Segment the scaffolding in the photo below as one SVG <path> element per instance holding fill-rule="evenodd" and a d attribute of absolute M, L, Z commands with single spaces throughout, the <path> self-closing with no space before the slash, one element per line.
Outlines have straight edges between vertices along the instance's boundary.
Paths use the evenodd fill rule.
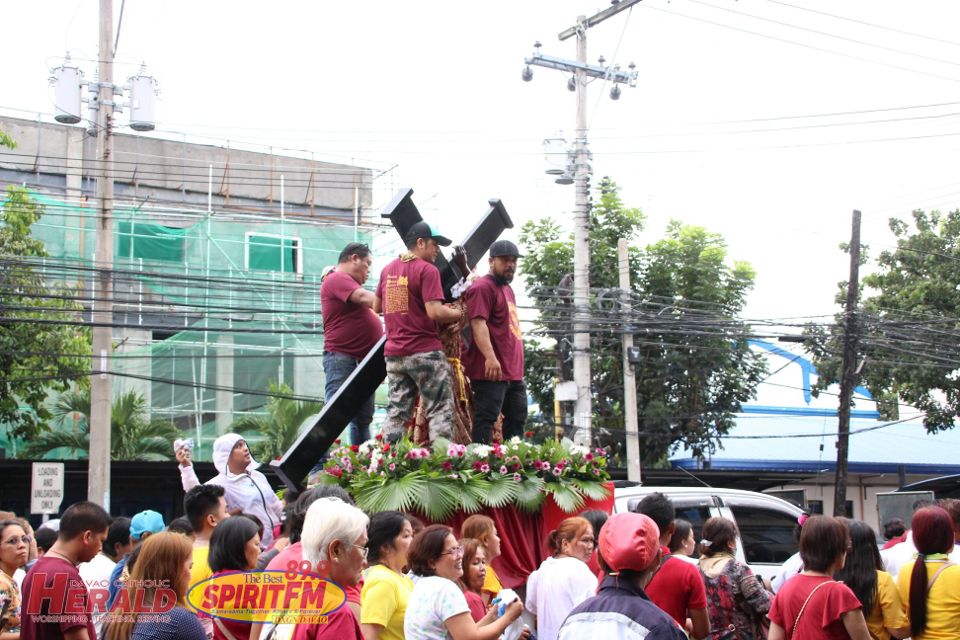
<path fill-rule="evenodd" d="M 212 440 L 226 432 L 237 417 L 264 411 L 271 383 L 287 385 L 291 399 L 323 400 L 323 331 L 320 304 L 320 280 L 325 270 L 336 264 L 340 249 L 350 241 L 364 242 L 381 255 L 396 249 L 394 230 L 293 217 L 281 216 L 168 208 L 117 206 L 114 211 L 114 395 L 134 389 L 145 396 L 153 416 L 170 419 L 195 441 L 194 458 L 209 461 Z M 94 243 L 96 211 L 82 202 L 71 202 L 39 193 L 30 194 L 46 211 L 33 228 L 33 236 L 43 241 L 49 254 L 39 267 L 47 281 L 74 287 L 86 313 L 95 307 L 101 295 L 96 289 Z M 383 389 L 378 394 L 378 405 L 385 401 Z"/>

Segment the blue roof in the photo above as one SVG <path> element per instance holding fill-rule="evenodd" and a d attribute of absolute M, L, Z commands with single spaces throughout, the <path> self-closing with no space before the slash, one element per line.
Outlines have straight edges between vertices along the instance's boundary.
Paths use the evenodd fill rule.
<path fill-rule="evenodd" d="M 818 415 L 782 415 L 738 414 L 736 426 L 721 441 L 722 448 L 710 458 L 711 469 L 758 471 L 830 472 L 835 471 L 838 422 L 836 416 Z M 960 448 L 960 432 L 950 431 L 929 435 L 918 416 L 911 420 L 894 424 L 870 419 L 851 419 L 849 447 L 849 471 L 856 473 L 897 473 L 902 464 L 906 473 L 929 475 L 960 474 L 960 462 L 956 453 Z M 671 457 L 671 466 L 689 469 L 697 468 L 697 463 L 688 450 L 681 450 Z"/>

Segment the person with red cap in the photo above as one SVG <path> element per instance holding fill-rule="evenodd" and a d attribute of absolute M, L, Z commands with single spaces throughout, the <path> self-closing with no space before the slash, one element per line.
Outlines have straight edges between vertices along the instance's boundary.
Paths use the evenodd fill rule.
<path fill-rule="evenodd" d="M 604 524 L 599 537 L 599 561 L 605 575 L 597 595 L 583 602 L 572 610 L 560 629 L 559 640 L 578 640 L 582 638 L 603 638 L 607 640 L 686 640 L 686 636 L 674 620 L 650 601 L 644 590 L 660 566 L 660 532 L 655 522 L 645 515 L 630 512 L 613 514 Z"/>

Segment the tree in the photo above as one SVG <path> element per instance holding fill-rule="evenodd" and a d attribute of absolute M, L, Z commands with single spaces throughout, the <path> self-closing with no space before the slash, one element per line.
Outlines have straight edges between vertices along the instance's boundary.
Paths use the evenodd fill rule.
<path fill-rule="evenodd" d="M 143 395 L 129 390 L 113 401 L 111 407 L 111 459 L 116 460 L 160 461 L 173 459 L 173 441 L 180 436 L 180 430 L 170 421 L 157 418 L 149 419 L 147 403 Z M 88 457 L 90 436 L 89 432 L 90 390 L 74 388 L 58 395 L 52 410 L 53 428 L 41 433 L 27 445 L 20 457 L 29 459 L 65 459 L 69 448 L 71 456 Z"/>
<path fill-rule="evenodd" d="M 751 352 L 746 341 L 746 328 L 737 318 L 755 276 L 746 263 L 726 264 L 726 248 L 721 236 L 673 221 L 667 229 L 667 238 L 642 250 L 636 244 L 646 218 L 639 209 L 624 207 L 616 182 L 604 177 L 599 186 L 599 202 L 591 211 L 591 365 L 595 432 L 617 446 L 623 445 L 623 382 L 621 337 L 624 331 L 633 332 L 644 361 L 637 369 L 638 410 L 644 463 L 660 462 L 673 445 L 687 444 L 698 456 L 714 451 L 718 438 L 728 431 L 741 404 L 752 396 L 764 369 L 763 360 Z M 536 335 L 542 338 L 525 342 L 528 387 L 548 418 L 552 418 L 553 378 L 570 379 L 569 350 L 571 331 L 573 251 L 570 236 L 564 237 L 557 223 L 548 218 L 525 223 L 520 238 L 525 250 L 521 265 L 529 294 L 540 311 Z M 632 291 L 628 305 L 620 303 L 617 240 L 628 239 Z M 544 348 L 542 337 L 557 341 L 553 349 Z"/>
<path fill-rule="evenodd" d="M 3 204 L 0 231 L 0 355 L 0 423 L 6 424 L 10 436 L 31 439 L 43 430 L 51 415 L 44 403 L 50 391 L 64 391 L 72 381 L 82 379 L 89 369 L 90 338 L 87 328 L 57 323 L 63 321 L 76 323 L 83 308 L 75 301 L 75 291 L 63 286 L 48 286 L 36 268 L 40 259 L 47 256 L 43 243 L 30 237 L 31 226 L 42 217 L 43 208 L 31 200 L 26 190 L 18 187 L 9 187 Z"/>
<path fill-rule="evenodd" d="M 300 432 L 301 428 L 310 417 L 320 413 L 323 407 L 323 402 L 305 402 L 282 397 L 292 395 L 293 391 L 288 385 L 271 382 L 269 386 L 271 397 L 266 405 L 266 416 L 258 415 L 243 416 L 234 421 L 232 428 L 237 433 L 256 433 L 264 436 L 261 441 L 253 445 L 253 454 L 261 460 L 272 460 L 278 458 L 293 444 Z"/>
<path fill-rule="evenodd" d="M 912 224 L 891 217 L 889 225 L 897 239 L 896 249 L 881 252 L 876 261 L 876 270 L 863 279 L 863 290 L 869 293 L 861 303 L 856 323 L 860 345 L 858 361 L 862 364 L 859 380 L 874 395 L 883 419 L 897 419 L 900 401 L 924 412 L 924 424 L 930 433 L 952 428 L 960 412 L 957 371 L 960 367 L 960 239 L 960 210 L 945 214 L 915 210 Z M 843 332 L 842 317 L 830 328 L 811 327 L 806 331 L 819 375 L 816 391 L 822 390 L 839 379 Z"/>

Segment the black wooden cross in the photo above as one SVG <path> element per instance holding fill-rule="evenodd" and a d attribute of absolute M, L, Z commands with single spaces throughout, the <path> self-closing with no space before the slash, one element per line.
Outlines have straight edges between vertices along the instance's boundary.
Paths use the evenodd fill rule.
<path fill-rule="evenodd" d="M 327 451 L 352 419 L 363 402 L 373 394 L 386 377 L 384 350 L 385 338 L 381 338 L 323 409 L 312 426 L 304 430 L 280 459 L 271 461 L 270 465 L 287 487 L 299 490 L 304 480 L 323 452 Z M 505 229 L 514 227 L 510 218 L 500 199 L 491 199 L 487 211 L 461 245 L 465 247 L 468 265 L 472 269 Z M 384 209 L 382 217 L 388 218 L 402 239 L 413 224 L 423 220 L 411 198 L 413 189 L 401 189 Z M 440 271 L 442 285 L 447 301 L 452 301 L 451 289 L 464 275 L 440 253 L 434 263 Z"/>

